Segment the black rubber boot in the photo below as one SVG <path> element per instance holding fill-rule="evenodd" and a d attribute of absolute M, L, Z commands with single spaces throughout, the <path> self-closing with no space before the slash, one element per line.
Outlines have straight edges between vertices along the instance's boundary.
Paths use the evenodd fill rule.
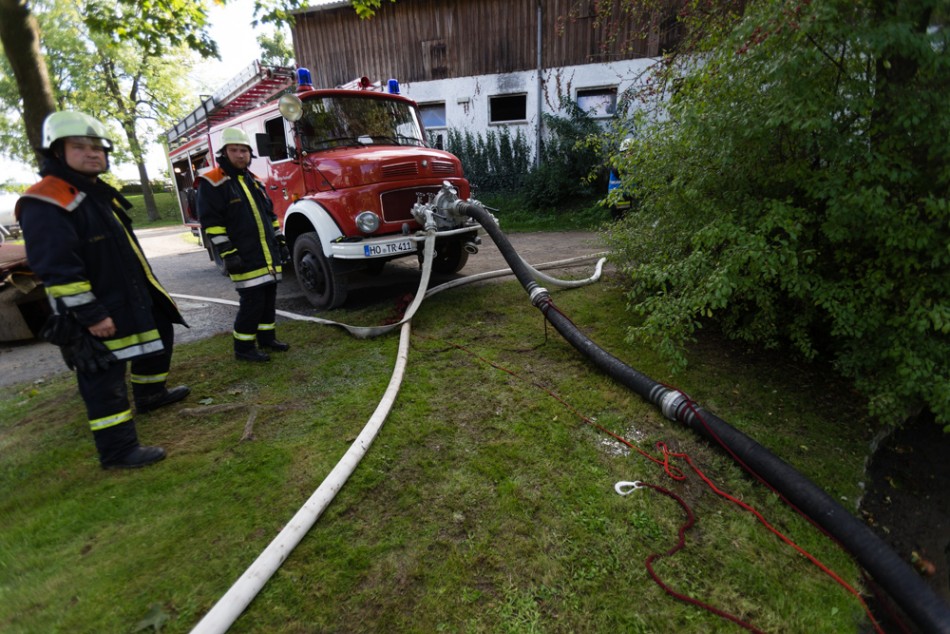
<path fill-rule="evenodd" d="M 234 344 L 234 349 L 235 359 L 243 361 L 256 362 L 266 362 L 270 361 L 270 356 L 259 350 L 256 346 L 255 341 L 242 341 L 235 339 Z"/>
<path fill-rule="evenodd" d="M 137 399 L 135 405 L 137 413 L 146 413 L 167 405 L 180 401 L 187 397 L 190 393 L 190 387 L 186 385 L 180 385 L 169 390 L 164 388 L 159 393 Z"/>
<path fill-rule="evenodd" d="M 126 469 L 137 468 L 149 465 L 164 459 L 166 452 L 160 447 L 144 447 L 139 444 L 134 421 L 124 423 L 93 432 L 95 443 L 99 453 L 100 463 L 103 469 Z"/>
<path fill-rule="evenodd" d="M 118 461 L 102 465 L 102 468 L 107 470 L 118 469 L 130 469 L 139 468 L 153 464 L 162 460 L 166 457 L 166 453 L 163 448 L 155 446 L 139 446 Z"/>
<path fill-rule="evenodd" d="M 278 341 L 275 336 L 268 338 L 258 334 L 258 340 L 261 347 L 276 352 L 286 352 L 291 348 L 289 343 Z"/>

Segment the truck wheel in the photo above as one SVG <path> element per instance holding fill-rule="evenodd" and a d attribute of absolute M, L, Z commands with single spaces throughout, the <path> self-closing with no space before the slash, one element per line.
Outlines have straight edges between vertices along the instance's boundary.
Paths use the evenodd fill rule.
<path fill-rule="evenodd" d="M 227 276 L 228 274 L 225 266 L 223 261 L 214 248 L 212 248 L 210 244 L 206 247 L 208 251 L 209 257 L 214 263 L 219 272 L 223 276 Z"/>
<path fill-rule="evenodd" d="M 293 258 L 297 280 L 307 299 L 314 307 L 328 310 L 339 307 L 345 302 L 347 295 L 347 280 L 345 275 L 334 272 L 332 264 L 323 252 L 321 244 L 315 232 L 310 232 L 301 235 L 295 240 Z"/>
<path fill-rule="evenodd" d="M 467 262 L 469 254 L 463 247 L 461 241 L 457 240 L 437 242 L 436 247 L 436 253 L 433 262 L 433 272 L 441 274 L 450 274 L 455 273 L 462 269 Z"/>

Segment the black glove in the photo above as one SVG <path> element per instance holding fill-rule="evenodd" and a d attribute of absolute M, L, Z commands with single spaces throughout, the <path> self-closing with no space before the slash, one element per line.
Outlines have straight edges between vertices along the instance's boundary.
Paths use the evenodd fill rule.
<path fill-rule="evenodd" d="M 93 373 L 106 369 L 117 359 L 100 340 L 92 335 L 71 316 L 54 314 L 48 318 L 40 333 L 42 339 L 59 347 L 65 363 L 70 370 L 77 369 L 82 372 Z"/>
<path fill-rule="evenodd" d="M 53 314 L 48 317 L 39 334 L 41 339 L 47 342 L 60 347 L 68 345 L 77 337 L 81 335 L 82 327 L 76 320 L 66 315 Z"/>
<path fill-rule="evenodd" d="M 60 348 L 65 362 L 70 369 L 76 368 L 81 372 L 94 373 L 108 369 L 117 359 L 100 340 L 87 331 L 70 345 Z"/>
<path fill-rule="evenodd" d="M 282 264 L 287 264 L 291 262 L 292 257 L 284 235 L 278 235 L 276 238 L 276 242 L 278 247 L 280 259 Z"/>
<path fill-rule="evenodd" d="M 228 274 L 236 274 L 243 271 L 243 263 L 239 255 L 235 252 L 223 257 L 224 266 Z"/>

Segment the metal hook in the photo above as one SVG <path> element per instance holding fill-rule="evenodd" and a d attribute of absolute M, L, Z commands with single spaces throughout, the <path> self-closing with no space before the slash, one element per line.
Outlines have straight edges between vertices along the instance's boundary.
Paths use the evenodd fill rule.
<path fill-rule="evenodd" d="M 640 481 L 635 481 L 631 482 L 627 481 L 620 481 L 615 484 L 615 491 L 620 495 L 624 496 L 628 495 L 634 491 L 644 487 Z"/>

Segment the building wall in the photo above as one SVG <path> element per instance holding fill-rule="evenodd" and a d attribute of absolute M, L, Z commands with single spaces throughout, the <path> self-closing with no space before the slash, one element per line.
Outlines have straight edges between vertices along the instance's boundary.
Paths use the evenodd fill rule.
<path fill-rule="evenodd" d="M 559 113 L 559 95 L 576 100 L 578 89 L 607 88 L 619 95 L 639 81 L 642 73 L 676 37 L 675 14 L 653 16 L 661 27 L 647 39 L 633 37 L 641 29 L 629 20 L 617 20 L 609 24 L 597 24 L 591 8 L 597 0 L 399 0 L 394 3 L 384 2 L 374 18 L 361 21 L 347 1 L 307 9 L 297 14 L 292 36 L 298 65 L 311 69 L 315 87 L 341 86 L 363 75 L 385 86 L 389 78 L 399 79 L 403 93 L 424 106 L 445 103 L 445 126 L 484 134 L 494 125 L 508 125 L 513 135 L 520 128 L 535 146 L 540 133 L 539 102 L 544 113 Z M 524 95 L 525 117 L 500 123 L 491 122 L 492 107 L 507 95 Z"/>
<path fill-rule="evenodd" d="M 317 87 L 337 86 L 364 75 L 374 79 L 398 76 L 403 81 L 422 81 L 523 71 L 538 68 L 538 36 L 541 40 L 541 67 L 551 68 L 656 56 L 676 37 L 675 16 L 654 15 L 657 32 L 645 39 L 635 35 L 644 30 L 627 17 L 598 25 L 592 11 L 593 4 L 609 0 L 399 0 L 394 3 L 384 2 L 374 18 L 361 20 L 347 1 L 315 7 L 296 13 L 293 39 L 297 63 L 310 68 Z"/>
<path fill-rule="evenodd" d="M 645 72 L 655 60 L 639 59 L 600 64 L 576 65 L 542 71 L 542 84 L 539 91 L 537 70 L 430 81 L 405 82 L 400 85 L 402 94 L 416 101 L 424 109 L 434 104 L 445 104 L 445 127 L 427 125 L 428 132 L 438 134 L 450 128 L 482 133 L 494 127 L 507 126 L 513 136 L 520 130 L 534 148 L 538 127 L 538 105 L 540 100 L 542 113 L 553 114 L 561 113 L 560 102 L 562 96 L 576 102 L 578 91 L 613 87 L 619 96 L 638 85 Z M 495 124 L 490 122 L 490 98 L 497 95 L 524 94 L 526 98 L 526 119 Z M 601 117 L 606 124 L 613 118 Z"/>

